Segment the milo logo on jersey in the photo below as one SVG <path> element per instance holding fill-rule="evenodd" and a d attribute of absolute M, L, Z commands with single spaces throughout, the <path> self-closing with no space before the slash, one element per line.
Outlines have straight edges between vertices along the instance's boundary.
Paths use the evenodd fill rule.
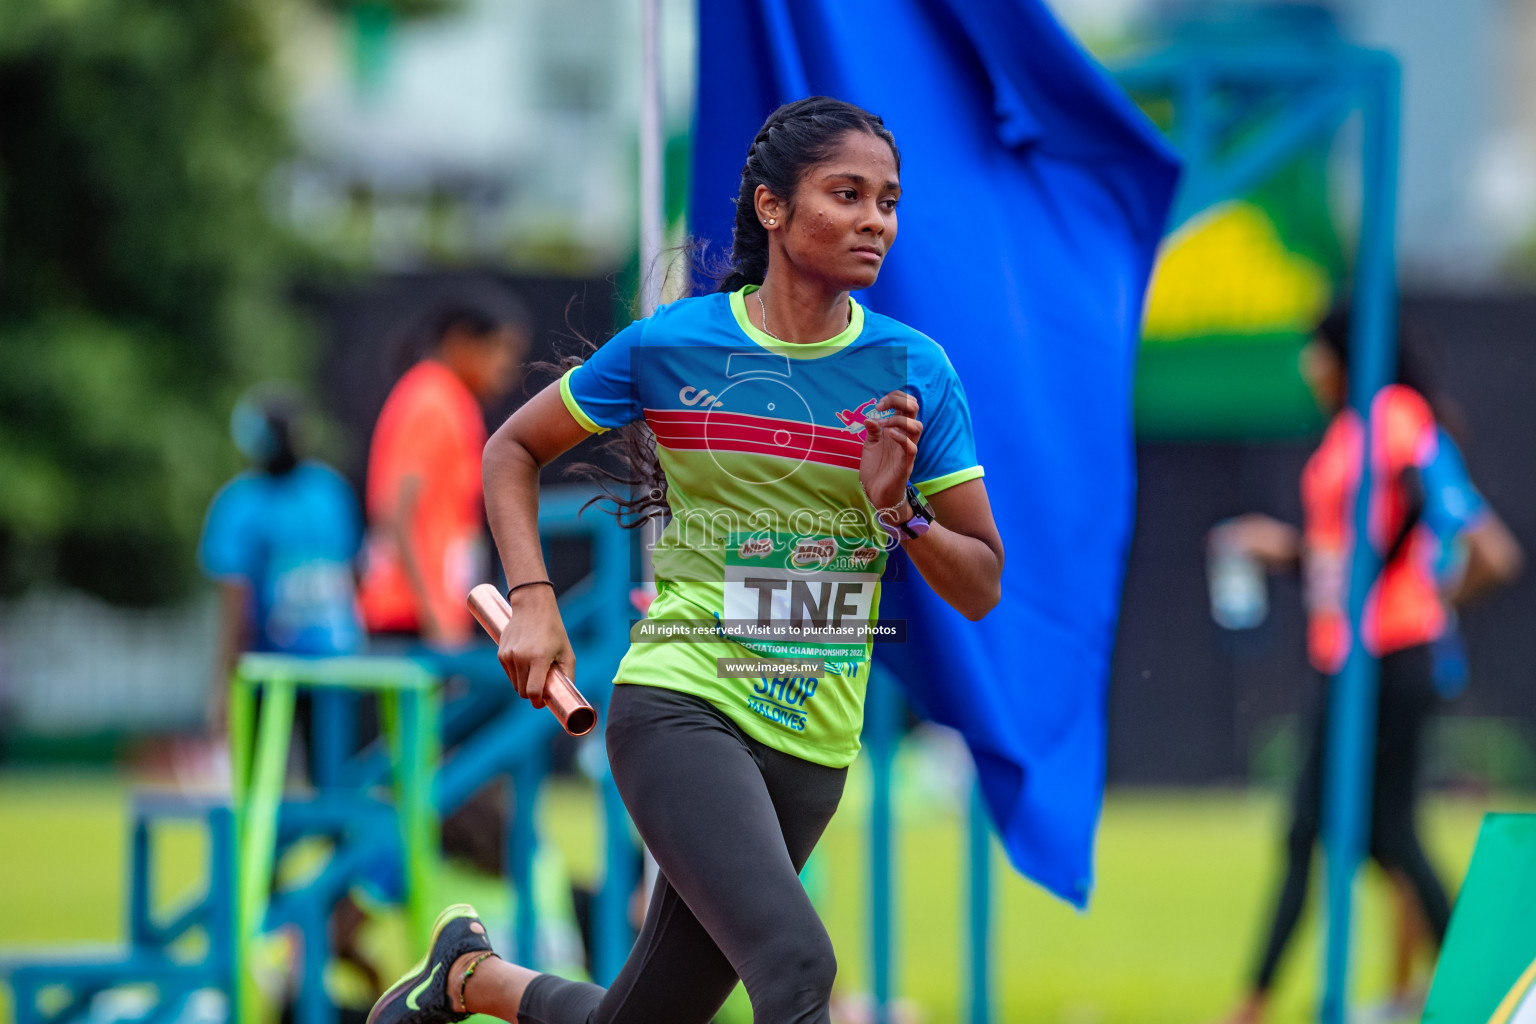
<path fill-rule="evenodd" d="M 865 572 L 878 561 L 883 569 L 883 549 L 866 542 L 846 543 L 832 537 L 807 537 L 793 541 L 788 560 L 791 567 L 800 570 Z M 878 577 L 880 569 L 876 568 L 875 572 Z"/>
<path fill-rule="evenodd" d="M 822 568 L 835 558 L 838 552 L 837 540 L 829 538 L 804 538 L 794 542 L 790 557 L 791 563 L 798 568 L 811 567 Z"/>
<path fill-rule="evenodd" d="M 766 558 L 772 555 L 776 548 L 776 543 L 772 534 L 757 534 L 740 543 L 737 547 L 737 554 L 739 559 L 760 558 Z"/>
<path fill-rule="evenodd" d="M 867 648 L 866 629 L 876 614 L 876 590 L 887 553 L 869 540 L 818 534 L 808 536 L 765 532 L 732 534 L 727 545 L 721 614 L 722 632 L 754 652 L 771 657 L 816 657 L 853 662 L 864 659 Z"/>

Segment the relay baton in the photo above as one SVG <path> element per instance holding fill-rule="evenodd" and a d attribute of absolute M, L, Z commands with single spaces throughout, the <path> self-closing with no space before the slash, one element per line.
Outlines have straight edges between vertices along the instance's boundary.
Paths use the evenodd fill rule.
<path fill-rule="evenodd" d="M 544 701 L 570 735 L 579 737 L 591 732 L 596 723 L 596 712 L 558 665 L 551 664 L 546 680 L 543 695 Z M 468 606 L 475 618 L 498 644 L 512 617 L 512 608 L 494 585 L 482 583 L 473 588 L 468 597 Z"/>

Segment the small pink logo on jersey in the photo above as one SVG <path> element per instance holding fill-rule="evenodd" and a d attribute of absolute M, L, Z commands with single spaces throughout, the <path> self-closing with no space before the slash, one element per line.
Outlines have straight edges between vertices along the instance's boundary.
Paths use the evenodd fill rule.
<path fill-rule="evenodd" d="M 863 440 L 867 439 L 867 431 L 864 425 L 866 419 L 873 418 L 872 413 L 879 399 L 871 398 L 850 411 L 846 409 L 837 412 L 837 417 L 844 425 L 844 429 Z"/>

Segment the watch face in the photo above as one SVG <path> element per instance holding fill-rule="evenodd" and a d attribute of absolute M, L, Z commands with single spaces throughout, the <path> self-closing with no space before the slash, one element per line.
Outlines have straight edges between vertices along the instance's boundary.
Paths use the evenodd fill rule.
<path fill-rule="evenodd" d="M 906 493 L 906 499 L 916 515 L 921 516 L 931 521 L 935 518 L 931 507 L 924 496 L 913 485 L 909 484 Z"/>

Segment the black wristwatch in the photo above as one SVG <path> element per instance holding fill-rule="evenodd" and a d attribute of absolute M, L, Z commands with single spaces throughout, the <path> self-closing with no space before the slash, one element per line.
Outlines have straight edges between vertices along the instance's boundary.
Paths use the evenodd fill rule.
<path fill-rule="evenodd" d="M 912 483 L 908 482 L 905 495 L 905 499 L 914 514 L 906 521 L 895 525 L 907 538 L 915 538 L 927 532 L 931 524 L 937 521 L 935 515 L 927 500 Z"/>

